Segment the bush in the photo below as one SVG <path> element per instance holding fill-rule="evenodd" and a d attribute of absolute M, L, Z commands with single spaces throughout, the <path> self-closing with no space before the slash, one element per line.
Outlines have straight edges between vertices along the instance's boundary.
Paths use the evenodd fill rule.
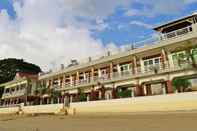
<path fill-rule="evenodd" d="M 126 98 L 131 97 L 131 90 L 118 90 L 117 95 L 119 98 Z"/>

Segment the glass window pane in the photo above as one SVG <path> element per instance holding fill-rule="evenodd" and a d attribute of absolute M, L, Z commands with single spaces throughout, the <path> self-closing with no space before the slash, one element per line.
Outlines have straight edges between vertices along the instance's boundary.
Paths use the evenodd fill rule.
<path fill-rule="evenodd" d="M 149 65 L 152 65 L 153 64 L 153 60 L 149 60 Z"/>

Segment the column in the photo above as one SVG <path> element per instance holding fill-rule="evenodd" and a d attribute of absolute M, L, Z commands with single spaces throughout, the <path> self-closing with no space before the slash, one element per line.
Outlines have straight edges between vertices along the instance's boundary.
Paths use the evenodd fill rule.
<path fill-rule="evenodd" d="M 172 55 L 171 57 L 170 52 L 167 52 L 168 62 L 168 68 L 174 68 L 175 67 L 173 62 Z"/>
<path fill-rule="evenodd" d="M 78 86 L 79 82 L 79 72 L 77 70 L 76 77 L 76 83 Z"/>
<path fill-rule="evenodd" d="M 66 77 L 64 73 L 63 77 L 63 81 L 62 85 L 63 83 L 62 88 L 66 88 L 65 87 L 66 82 L 65 84 Z"/>
<path fill-rule="evenodd" d="M 101 71 L 102 70 L 98 69 L 98 77 L 101 78 L 102 76 Z"/>
<path fill-rule="evenodd" d="M 71 74 L 70 77 L 70 86 L 73 86 L 73 78 Z"/>
<path fill-rule="evenodd" d="M 150 96 L 152 95 L 151 84 L 147 84 L 146 87 L 147 95 Z"/>
<path fill-rule="evenodd" d="M 83 76 L 85 81 L 87 78 L 86 77 L 86 73 L 84 71 Z"/>
<path fill-rule="evenodd" d="M 113 63 L 111 61 L 110 66 L 110 78 L 114 77 L 113 76 Z"/>
<path fill-rule="evenodd" d="M 140 58 L 140 63 L 141 69 L 141 73 L 144 73 L 144 62 L 142 58 Z"/>
<path fill-rule="evenodd" d="M 133 66 L 132 64 L 133 70 L 133 74 L 137 74 L 138 73 L 137 66 L 137 59 L 135 55 L 133 58 Z"/>
<path fill-rule="evenodd" d="M 135 92 L 134 88 L 131 88 L 131 97 L 135 97 Z"/>
<path fill-rule="evenodd" d="M 92 66 L 91 71 L 91 75 L 90 78 L 91 76 L 91 81 L 94 81 L 94 68 Z"/>
<path fill-rule="evenodd" d="M 120 75 L 121 73 L 121 69 L 119 64 L 117 64 L 117 70 Z"/>
<path fill-rule="evenodd" d="M 135 96 L 143 96 L 144 94 L 144 90 L 143 86 L 138 84 L 137 86 L 136 84 L 135 91 Z"/>
<path fill-rule="evenodd" d="M 73 97 L 71 93 L 70 98 L 70 103 L 74 102 L 73 101 Z"/>
<path fill-rule="evenodd" d="M 169 94 L 175 92 L 173 90 L 172 81 L 171 80 L 167 80 L 166 83 L 166 87 L 168 95 Z"/>

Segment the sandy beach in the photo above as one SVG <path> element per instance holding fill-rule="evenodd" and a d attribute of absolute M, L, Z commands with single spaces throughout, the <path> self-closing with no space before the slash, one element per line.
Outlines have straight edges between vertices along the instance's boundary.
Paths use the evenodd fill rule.
<path fill-rule="evenodd" d="M 130 114 L 102 115 L 98 115 L 70 116 L 55 116 L 51 115 L 39 116 L 25 116 L 21 117 L 17 116 L 0 116 L 0 131 L 132 131 L 170 131 L 197 131 L 197 112 L 182 112 L 160 113 L 154 113 L 134 114 Z"/>

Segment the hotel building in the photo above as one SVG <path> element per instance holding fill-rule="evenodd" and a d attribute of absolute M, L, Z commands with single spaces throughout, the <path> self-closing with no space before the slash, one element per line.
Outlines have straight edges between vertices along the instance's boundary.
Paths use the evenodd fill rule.
<path fill-rule="evenodd" d="M 140 43 L 136 43 L 136 45 L 143 44 L 143 47 L 137 48 L 133 45 L 126 49 L 115 54 L 108 52 L 107 54 L 96 59 L 89 57 L 87 62 L 74 61 L 71 65 L 58 71 L 39 75 L 37 82 L 38 82 L 37 88 L 53 89 L 61 93 L 60 99 L 57 100 L 60 102 L 66 100 L 70 102 L 87 101 L 110 99 L 129 97 L 135 97 L 157 95 L 176 93 L 176 91 L 172 85 L 172 81 L 176 78 L 182 78 L 191 80 L 191 85 L 187 91 L 191 91 L 196 90 L 197 86 L 197 14 L 192 14 L 192 15 L 172 21 L 154 28 L 158 35 L 154 40 L 144 41 Z M 3 95 L 3 99 L 9 97 L 7 89 Z M 50 95 L 48 95 L 46 103 L 51 103 Z"/>

